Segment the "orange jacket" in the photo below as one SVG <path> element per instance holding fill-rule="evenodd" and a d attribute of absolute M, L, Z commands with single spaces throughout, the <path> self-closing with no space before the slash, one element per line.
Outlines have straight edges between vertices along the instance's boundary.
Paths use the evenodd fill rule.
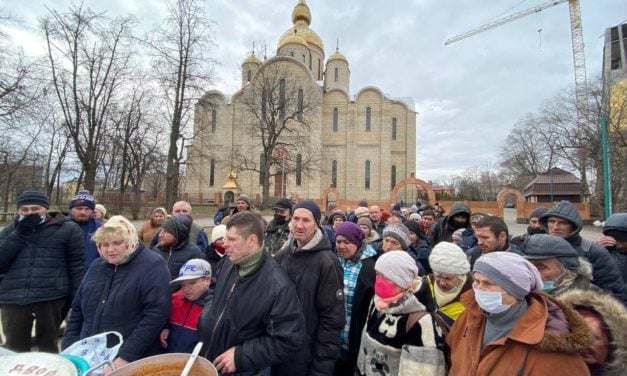
<path fill-rule="evenodd" d="M 451 367 L 449 376 L 462 375 L 547 375 L 554 376 L 565 375 L 570 376 L 589 375 L 588 369 L 579 352 L 587 347 L 592 341 L 592 335 L 583 319 L 571 308 L 556 301 L 546 295 L 532 293 L 527 297 L 528 308 L 511 331 L 506 337 L 495 340 L 482 349 L 482 342 L 486 319 L 474 298 L 474 291 L 470 290 L 462 295 L 461 300 L 466 309 L 454 324 L 446 340 L 451 349 Z M 556 329 L 558 327 L 570 329 Z"/>

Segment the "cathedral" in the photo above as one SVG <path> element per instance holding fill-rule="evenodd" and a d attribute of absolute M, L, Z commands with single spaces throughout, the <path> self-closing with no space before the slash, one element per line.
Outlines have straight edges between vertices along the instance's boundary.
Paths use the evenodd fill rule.
<path fill-rule="evenodd" d="M 310 27 L 312 19 L 310 9 L 304 0 L 299 0 L 292 12 L 292 26 L 279 38 L 275 56 L 260 60 L 253 51 L 241 64 L 241 88 L 229 97 L 216 89 L 208 92 L 197 102 L 195 110 L 193 143 L 188 146 L 184 191 L 189 199 L 199 198 L 216 202 L 231 201 L 243 192 L 260 203 L 265 180 L 269 197 L 289 197 L 295 200 L 307 198 L 327 202 L 323 197 L 330 191 L 347 204 L 365 198 L 371 203 L 388 202 L 393 187 L 416 170 L 416 113 L 413 108 L 413 100 L 388 98 L 378 87 L 367 86 L 351 93 L 349 60 L 337 48 L 326 60 L 323 41 Z M 272 153 L 265 152 L 272 145 Z"/>

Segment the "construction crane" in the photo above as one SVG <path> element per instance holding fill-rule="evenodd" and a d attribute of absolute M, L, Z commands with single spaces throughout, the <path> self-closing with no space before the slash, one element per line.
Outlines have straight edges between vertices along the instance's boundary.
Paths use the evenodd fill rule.
<path fill-rule="evenodd" d="M 576 98 L 579 110 L 579 104 L 584 104 L 586 93 L 586 73 L 583 34 L 579 0 L 553 0 L 528 9 L 524 10 L 518 12 L 483 25 L 471 30 L 448 39 L 444 45 L 448 45 L 474 35 L 491 29 L 520 18 L 543 11 L 544 10 L 568 1 L 569 5 L 572 43 L 575 80 Z"/>

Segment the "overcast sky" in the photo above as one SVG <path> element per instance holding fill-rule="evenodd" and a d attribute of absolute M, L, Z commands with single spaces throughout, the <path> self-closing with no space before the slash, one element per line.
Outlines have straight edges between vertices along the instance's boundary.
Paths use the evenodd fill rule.
<path fill-rule="evenodd" d="M 417 113 L 417 174 L 419 178 L 437 180 L 486 163 L 497 164 L 499 147 L 516 120 L 528 112 L 536 111 L 543 101 L 574 82 L 568 4 L 564 3 L 537 14 L 520 19 L 448 46 L 443 45 L 446 39 L 506 15 L 541 4 L 547 0 L 307 0 L 312 14 L 311 28 L 322 37 L 327 58 L 334 52 L 338 37 L 341 51 L 349 61 L 351 73 L 351 96 L 364 86 L 375 85 L 390 97 L 413 97 Z M 269 51 L 274 52 L 279 36 L 292 26 L 291 12 L 298 0 L 206 0 L 207 15 L 216 22 L 216 47 L 212 53 L 218 63 L 216 88 L 230 95 L 240 87 L 240 64 L 250 50 L 252 41 L 266 41 Z M 601 71 L 604 29 L 627 20 L 627 2 L 623 0 L 581 0 L 587 71 L 588 79 L 598 76 Z M 117 0 L 101 1 L 85 0 L 87 6 L 98 11 L 106 10 L 112 15 L 134 14 L 142 20 L 142 27 L 147 29 L 163 16 L 163 6 L 159 0 Z M 68 9 L 70 1 L 0 0 L 0 7 L 23 19 L 25 27 L 35 27 L 37 17 L 47 13 L 43 5 L 60 10 Z M 14 31 L 13 35 L 28 53 L 38 51 L 41 43 L 27 32 Z"/>

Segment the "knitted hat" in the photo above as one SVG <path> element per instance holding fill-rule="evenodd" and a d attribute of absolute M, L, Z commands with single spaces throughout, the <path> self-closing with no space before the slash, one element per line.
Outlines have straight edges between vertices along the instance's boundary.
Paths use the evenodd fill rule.
<path fill-rule="evenodd" d="M 319 224 L 321 219 L 321 212 L 319 207 L 314 201 L 310 200 L 301 200 L 293 207 L 294 213 L 297 209 L 301 208 L 305 209 L 311 212 L 316 223 L 317 224 Z"/>
<path fill-rule="evenodd" d="M 402 251 L 394 251 L 382 254 L 375 263 L 375 271 L 383 275 L 387 279 L 394 283 L 402 289 L 407 289 L 411 286 L 413 281 L 419 276 L 415 260 L 406 252 Z"/>
<path fill-rule="evenodd" d="M 357 245 L 358 250 L 361 246 L 364 238 L 364 234 L 360 227 L 356 224 L 349 221 L 345 221 L 337 225 L 335 229 L 336 238 L 341 235 L 342 236 L 352 243 Z"/>
<path fill-rule="evenodd" d="M 477 259 L 474 265 L 473 272 L 478 272 L 489 278 L 496 284 L 503 288 L 507 292 L 516 298 L 522 300 L 531 292 L 540 292 L 543 286 L 543 282 L 539 273 L 535 266 L 528 261 L 524 257 L 512 252 L 500 252 L 495 252 L 487 253 Z"/>
<path fill-rule="evenodd" d="M 416 213 L 412 213 L 411 215 L 410 213 L 409 219 L 415 221 L 417 221 L 421 219 L 422 218 L 420 214 Z"/>
<path fill-rule="evenodd" d="M 548 211 L 548 208 L 543 207 L 539 207 L 535 209 L 530 213 L 529 218 L 539 218 Z"/>
<path fill-rule="evenodd" d="M 369 215 L 369 209 L 366 207 L 359 207 L 355 209 L 354 213 L 357 218 L 368 217 Z"/>
<path fill-rule="evenodd" d="M 466 232 L 466 228 L 460 228 L 453 232 L 452 237 L 453 240 L 461 241 L 463 238 L 463 234 L 465 230 Z"/>
<path fill-rule="evenodd" d="M 211 235 L 211 243 L 215 243 L 216 241 L 225 237 L 226 235 L 226 225 L 222 224 L 213 228 Z"/>
<path fill-rule="evenodd" d="M 89 191 L 85 190 L 80 191 L 73 197 L 68 206 L 69 210 L 77 206 L 85 206 L 93 210 L 95 209 L 96 202 L 94 198 Z"/>
<path fill-rule="evenodd" d="M 363 225 L 367 226 L 371 231 L 373 227 L 373 224 L 369 217 L 360 217 L 357 222 L 358 225 Z"/>
<path fill-rule="evenodd" d="M 400 224 L 391 224 L 386 226 L 383 230 L 383 237 L 391 237 L 395 239 L 400 243 L 403 250 L 407 249 L 410 246 L 409 231 L 404 225 Z"/>
<path fill-rule="evenodd" d="M 277 200 L 273 205 L 272 208 L 287 209 L 291 210 L 290 211 L 291 214 L 292 210 L 292 204 L 290 200 L 285 198 Z"/>
<path fill-rule="evenodd" d="M 343 221 L 346 221 L 346 214 L 342 211 L 338 209 L 337 209 L 335 210 L 334 210 L 330 217 L 332 222 L 334 221 L 336 217 L 338 217 L 342 218 Z"/>
<path fill-rule="evenodd" d="M 453 243 L 443 241 L 438 243 L 432 250 L 429 259 L 429 264 L 434 272 L 444 273 L 458 275 L 466 275 L 470 270 L 470 265 L 464 252 L 460 247 Z"/>
<path fill-rule="evenodd" d="M 363 207 L 367 208 L 368 207 L 368 203 L 366 199 L 364 198 L 362 198 L 362 199 L 358 201 L 358 207 Z"/>
<path fill-rule="evenodd" d="M 412 213 L 417 213 L 418 211 L 418 209 L 417 204 L 416 206 L 415 204 L 411 206 L 409 210 Z"/>
<path fill-rule="evenodd" d="M 251 200 L 249 196 L 245 194 L 241 194 L 237 197 L 236 201 L 244 201 L 250 208 L 251 204 Z"/>
<path fill-rule="evenodd" d="M 208 261 L 201 259 L 197 258 L 188 260 L 180 269 L 178 278 L 174 279 L 169 283 L 172 284 L 177 283 L 182 281 L 194 279 L 211 276 L 211 267 Z"/>
<path fill-rule="evenodd" d="M 410 221 L 406 221 L 402 224 L 410 231 L 417 235 L 416 236 L 420 237 L 422 233 L 422 232 L 417 222 L 412 220 L 408 220 Z"/>
<path fill-rule="evenodd" d="M 49 208 L 49 201 L 43 192 L 40 191 L 33 188 L 34 189 L 28 189 L 22 192 L 19 197 L 17 201 L 17 208 L 18 208 L 24 205 L 39 205 L 47 209 Z"/>
<path fill-rule="evenodd" d="M 555 257 L 565 267 L 576 272 L 580 265 L 578 252 L 571 246 L 569 242 L 562 238 L 555 236 L 544 234 L 537 234 L 532 236 L 528 237 L 525 249 L 523 249 L 524 257 L 531 260 L 536 259 L 546 259 Z"/>
<path fill-rule="evenodd" d="M 101 214 L 102 217 L 105 217 L 107 212 L 107 211 L 104 205 L 100 204 L 96 204 L 95 206 L 95 210 L 98 210 Z"/>

